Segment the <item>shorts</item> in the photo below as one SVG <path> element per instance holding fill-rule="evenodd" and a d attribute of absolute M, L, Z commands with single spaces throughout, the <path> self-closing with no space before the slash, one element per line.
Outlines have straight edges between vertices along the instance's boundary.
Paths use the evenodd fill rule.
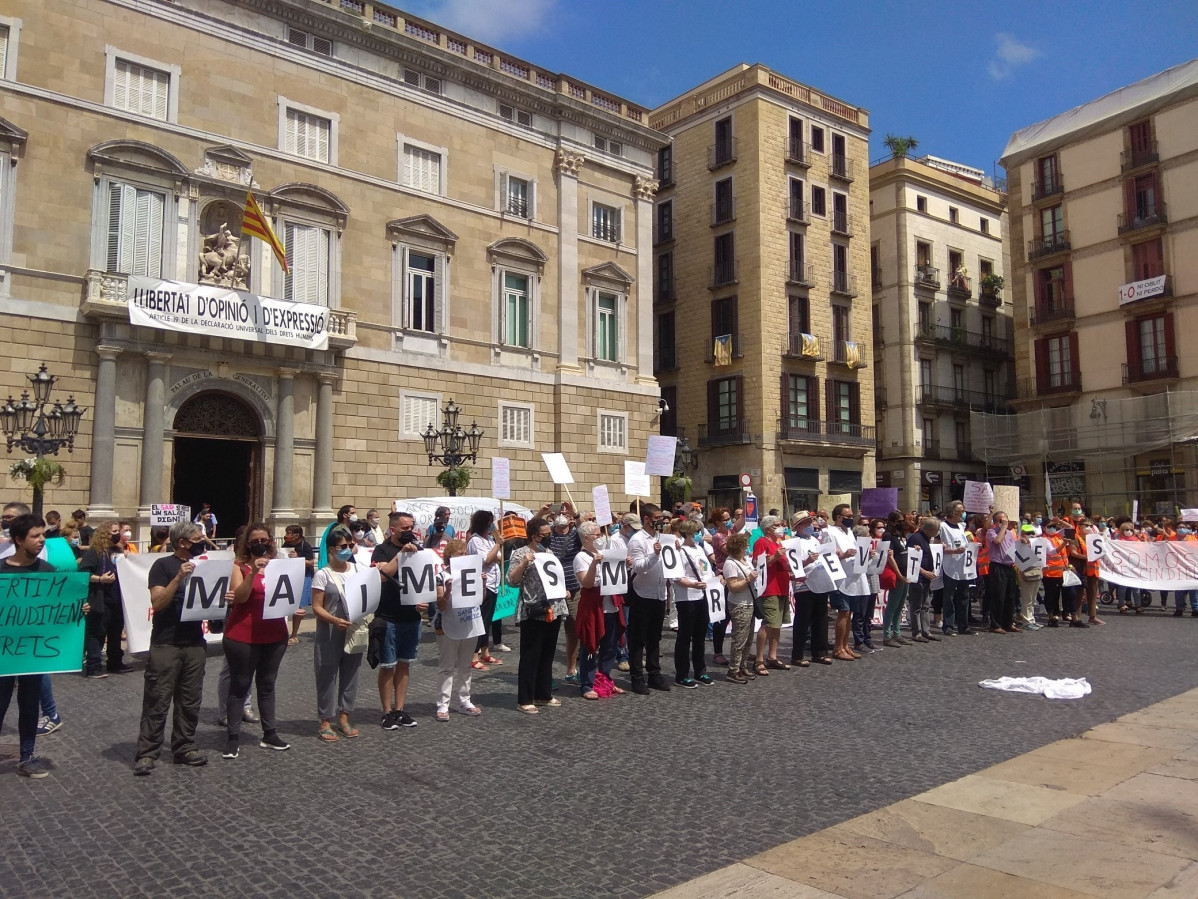
<path fill-rule="evenodd" d="M 304 584 L 299 604 L 299 608 L 307 608 L 312 606 L 312 588 L 313 576 L 309 575 L 305 577 Z"/>
<path fill-rule="evenodd" d="M 852 610 L 852 598 L 838 590 L 828 593 L 829 608 L 833 611 L 840 612 L 847 612 Z"/>
<path fill-rule="evenodd" d="M 763 615 L 761 626 L 776 629 L 791 622 L 790 597 L 766 596 L 760 599 Z"/>
<path fill-rule="evenodd" d="M 379 668 L 393 668 L 398 662 L 409 663 L 416 661 L 421 635 L 421 622 L 395 622 L 387 621 L 379 654 Z"/>
<path fill-rule="evenodd" d="M 567 617 L 576 621 L 580 597 L 580 591 L 576 591 L 567 595 L 566 600 L 568 611 Z"/>

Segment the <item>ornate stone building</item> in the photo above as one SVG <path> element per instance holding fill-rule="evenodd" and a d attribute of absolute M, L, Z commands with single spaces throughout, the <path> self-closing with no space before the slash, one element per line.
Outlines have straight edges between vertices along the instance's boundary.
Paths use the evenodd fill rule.
<path fill-rule="evenodd" d="M 651 237 L 654 162 L 667 138 L 647 126 L 647 109 L 378 3 L 310 0 L 78 0 L 68 3 L 12 0 L 0 16 L 0 345 L 10 362 L 0 374 L 0 391 L 17 395 L 42 360 L 88 410 L 64 486 L 50 491 L 47 506 L 146 519 L 151 503 L 212 501 L 225 531 L 260 516 L 278 523 L 324 521 L 341 502 L 386 508 L 396 498 L 439 493 L 419 435 L 452 397 L 486 433 L 469 493 L 488 493 L 491 455 L 511 457 L 514 501 L 538 502 L 553 494 L 539 453 L 561 450 L 572 465 L 580 496 L 600 482 L 621 490 L 625 458 L 642 458 L 659 397 L 652 370 Z M 286 247 L 287 274 L 265 241 L 239 233 L 249 189 Z"/>

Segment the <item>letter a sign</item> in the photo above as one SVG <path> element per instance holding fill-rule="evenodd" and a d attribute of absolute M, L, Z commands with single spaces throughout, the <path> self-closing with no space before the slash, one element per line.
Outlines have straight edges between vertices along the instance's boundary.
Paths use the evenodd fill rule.
<path fill-rule="evenodd" d="M 305 560 L 301 558 L 295 559 L 274 559 L 268 562 L 264 574 L 265 585 L 264 619 L 275 619 L 288 617 L 298 609 L 303 590 L 305 567 Z"/>

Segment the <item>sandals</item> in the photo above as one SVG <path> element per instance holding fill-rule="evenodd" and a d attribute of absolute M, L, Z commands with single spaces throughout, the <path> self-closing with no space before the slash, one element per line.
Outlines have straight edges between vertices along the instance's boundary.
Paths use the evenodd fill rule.
<path fill-rule="evenodd" d="M 317 735 L 320 740 L 327 743 L 337 742 L 339 738 L 330 725 L 323 725 L 318 731 Z"/>
<path fill-rule="evenodd" d="M 755 674 L 761 677 L 765 677 L 769 676 L 769 672 L 765 663 L 759 662 L 755 666 Z"/>
<path fill-rule="evenodd" d="M 810 667 L 810 663 L 807 659 L 802 659 L 795 662 L 799 668 L 806 668 Z"/>
<path fill-rule="evenodd" d="M 347 738 L 354 738 L 360 735 L 360 731 L 347 721 L 345 725 L 339 723 L 336 727 L 336 732 Z"/>
<path fill-rule="evenodd" d="M 471 665 L 471 668 L 475 670 L 485 671 L 489 670 L 487 666 L 480 661 L 475 660 Z"/>
<path fill-rule="evenodd" d="M 613 695 L 622 695 L 626 693 L 626 691 L 614 685 L 611 688 Z"/>
<path fill-rule="evenodd" d="M 791 669 L 791 666 L 775 658 L 766 660 L 766 667 L 772 670 L 776 670 L 787 671 Z"/>
<path fill-rule="evenodd" d="M 600 698 L 597 692 L 593 690 L 590 690 L 582 695 L 583 699 L 591 701 L 596 701 Z"/>
<path fill-rule="evenodd" d="M 288 646 L 296 645 L 300 642 L 298 636 L 293 636 L 288 639 Z"/>
<path fill-rule="evenodd" d="M 480 662 L 485 663 L 489 665 L 502 665 L 503 663 L 500 659 L 487 655 L 479 659 Z"/>
<path fill-rule="evenodd" d="M 559 707 L 563 704 L 560 699 L 555 697 L 548 700 L 534 700 L 534 705 L 538 707 Z"/>
<path fill-rule="evenodd" d="M 813 660 L 817 663 L 824 665 L 833 665 L 833 658 L 826 656 L 824 656 Z"/>
<path fill-rule="evenodd" d="M 517 710 L 525 714 L 532 715 L 539 714 L 539 709 L 534 705 L 517 705 Z"/>
<path fill-rule="evenodd" d="M 439 722 L 449 722 L 450 717 L 448 709 L 437 709 L 434 716 L 435 720 Z"/>
<path fill-rule="evenodd" d="M 471 717 L 478 717 L 482 715 L 482 710 L 478 707 L 471 704 L 467 705 L 463 704 L 456 707 L 455 710 L 459 713 Z"/>
<path fill-rule="evenodd" d="M 858 657 L 850 653 L 844 653 L 838 652 L 834 654 L 833 658 L 843 661 L 856 661 Z"/>

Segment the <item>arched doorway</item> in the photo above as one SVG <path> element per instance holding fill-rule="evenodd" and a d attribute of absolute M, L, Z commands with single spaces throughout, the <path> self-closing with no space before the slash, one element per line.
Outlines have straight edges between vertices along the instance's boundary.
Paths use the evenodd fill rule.
<path fill-rule="evenodd" d="M 186 400 L 179 408 L 174 420 L 174 461 L 171 496 L 175 502 L 190 505 L 195 514 L 204 502 L 210 503 L 218 521 L 217 537 L 230 539 L 237 528 L 260 518 L 262 512 L 261 489 L 262 423 L 257 413 L 239 398 L 221 391 L 204 391 Z"/>

